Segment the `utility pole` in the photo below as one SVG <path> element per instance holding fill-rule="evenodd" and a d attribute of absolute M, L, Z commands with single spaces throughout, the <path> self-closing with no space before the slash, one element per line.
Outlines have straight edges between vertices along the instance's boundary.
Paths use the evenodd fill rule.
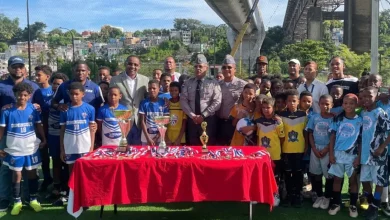
<path fill-rule="evenodd" d="M 29 2 L 28 0 L 26 1 L 27 9 L 27 21 L 28 37 L 28 55 L 29 71 L 29 78 L 31 81 L 32 77 L 32 71 L 31 54 L 31 34 L 30 30 L 29 15 Z"/>
<path fill-rule="evenodd" d="M 379 38 L 378 40 L 379 30 L 379 0 L 372 0 L 372 5 L 371 32 L 371 68 L 370 72 L 373 73 L 378 73 L 378 50 Z"/>

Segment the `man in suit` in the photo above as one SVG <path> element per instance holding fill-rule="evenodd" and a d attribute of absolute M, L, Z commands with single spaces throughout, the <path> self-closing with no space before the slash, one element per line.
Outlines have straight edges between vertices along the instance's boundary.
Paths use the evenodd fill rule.
<path fill-rule="evenodd" d="M 120 102 L 120 104 L 125 105 L 129 109 L 133 109 L 133 114 L 134 122 L 127 138 L 129 144 L 134 145 L 141 145 L 141 132 L 140 123 L 138 117 L 138 112 L 139 106 L 141 102 L 147 95 L 148 81 L 150 80 L 145 76 L 137 73 L 141 67 L 140 59 L 136 56 L 130 55 L 132 56 L 127 57 L 125 65 L 126 68 L 125 71 L 116 76 L 113 77 L 110 82 L 110 86 L 116 86 L 120 88 L 122 95 Z"/>

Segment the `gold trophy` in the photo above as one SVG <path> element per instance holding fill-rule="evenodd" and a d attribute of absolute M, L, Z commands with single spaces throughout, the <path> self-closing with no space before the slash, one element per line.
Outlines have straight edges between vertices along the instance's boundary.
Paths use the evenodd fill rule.
<path fill-rule="evenodd" d="M 207 121 L 206 123 L 205 121 L 201 123 L 201 127 L 203 131 L 202 135 L 200 136 L 200 140 L 203 145 L 202 146 L 202 153 L 208 153 L 207 143 L 209 139 L 209 137 L 206 132 L 207 125 Z"/>
<path fill-rule="evenodd" d="M 121 137 L 117 150 L 119 152 L 127 152 L 128 148 L 128 143 L 126 138 L 131 128 L 131 121 L 132 111 L 130 110 L 115 110 L 111 109 L 112 112 L 115 118 L 116 118 L 121 131 Z"/>
<path fill-rule="evenodd" d="M 166 152 L 166 147 L 165 136 L 167 128 L 166 125 L 170 123 L 170 116 L 156 116 L 155 115 L 154 120 L 157 125 L 160 135 L 160 143 L 158 148 L 157 151 L 158 154 L 162 154 Z"/>

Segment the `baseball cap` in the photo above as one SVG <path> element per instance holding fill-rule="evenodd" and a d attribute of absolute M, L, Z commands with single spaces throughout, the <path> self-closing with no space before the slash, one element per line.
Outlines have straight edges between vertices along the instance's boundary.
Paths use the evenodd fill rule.
<path fill-rule="evenodd" d="M 197 54 L 194 64 L 207 64 L 207 60 L 205 56 L 202 54 Z"/>
<path fill-rule="evenodd" d="M 300 65 L 300 61 L 297 59 L 292 59 L 287 63 L 294 63 Z"/>
<path fill-rule="evenodd" d="M 263 63 L 268 64 L 268 60 L 266 56 L 260 56 L 256 59 L 256 63 Z"/>
<path fill-rule="evenodd" d="M 23 64 L 23 65 L 25 64 L 25 60 L 22 57 L 18 56 L 13 56 L 9 58 L 8 63 L 8 67 L 9 67 L 16 64 Z"/>

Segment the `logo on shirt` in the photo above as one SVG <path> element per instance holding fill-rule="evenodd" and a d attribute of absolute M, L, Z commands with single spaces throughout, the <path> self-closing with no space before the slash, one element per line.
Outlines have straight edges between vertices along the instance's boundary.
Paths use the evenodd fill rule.
<path fill-rule="evenodd" d="M 33 119 L 33 115 L 30 115 L 29 118 L 30 123 Z"/>
<path fill-rule="evenodd" d="M 298 132 L 295 132 L 293 129 L 292 131 L 288 133 L 288 142 L 298 142 Z"/>
<path fill-rule="evenodd" d="M 51 128 L 56 129 L 60 129 L 60 123 L 58 122 L 51 124 Z"/>
<path fill-rule="evenodd" d="M 104 136 L 110 139 L 116 139 L 121 137 L 121 132 L 108 132 L 110 133 L 105 133 Z"/>
<path fill-rule="evenodd" d="M 94 90 L 86 89 L 85 92 L 92 93 L 93 91 Z"/>
<path fill-rule="evenodd" d="M 371 118 L 368 116 L 364 116 L 363 119 L 363 130 L 367 130 L 371 128 L 372 124 L 373 123 Z"/>
<path fill-rule="evenodd" d="M 83 112 L 82 115 L 82 116 L 85 120 L 87 116 L 87 113 Z"/>
<path fill-rule="evenodd" d="M 171 121 L 170 122 L 171 126 L 177 125 L 176 124 L 178 121 L 178 116 L 174 114 L 172 114 L 171 117 Z"/>
<path fill-rule="evenodd" d="M 267 148 L 271 147 L 270 146 L 270 140 L 271 142 L 270 138 L 269 138 L 265 136 L 261 138 L 261 142 L 262 146 L 266 147 Z"/>
<path fill-rule="evenodd" d="M 315 126 L 315 130 L 317 134 L 322 136 L 326 136 L 328 133 L 329 124 L 325 122 L 318 122 Z"/>
<path fill-rule="evenodd" d="M 339 129 L 339 135 L 345 138 L 347 138 L 352 137 L 355 133 L 355 129 L 353 125 L 354 124 L 349 123 L 345 123 L 341 125 Z"/>

